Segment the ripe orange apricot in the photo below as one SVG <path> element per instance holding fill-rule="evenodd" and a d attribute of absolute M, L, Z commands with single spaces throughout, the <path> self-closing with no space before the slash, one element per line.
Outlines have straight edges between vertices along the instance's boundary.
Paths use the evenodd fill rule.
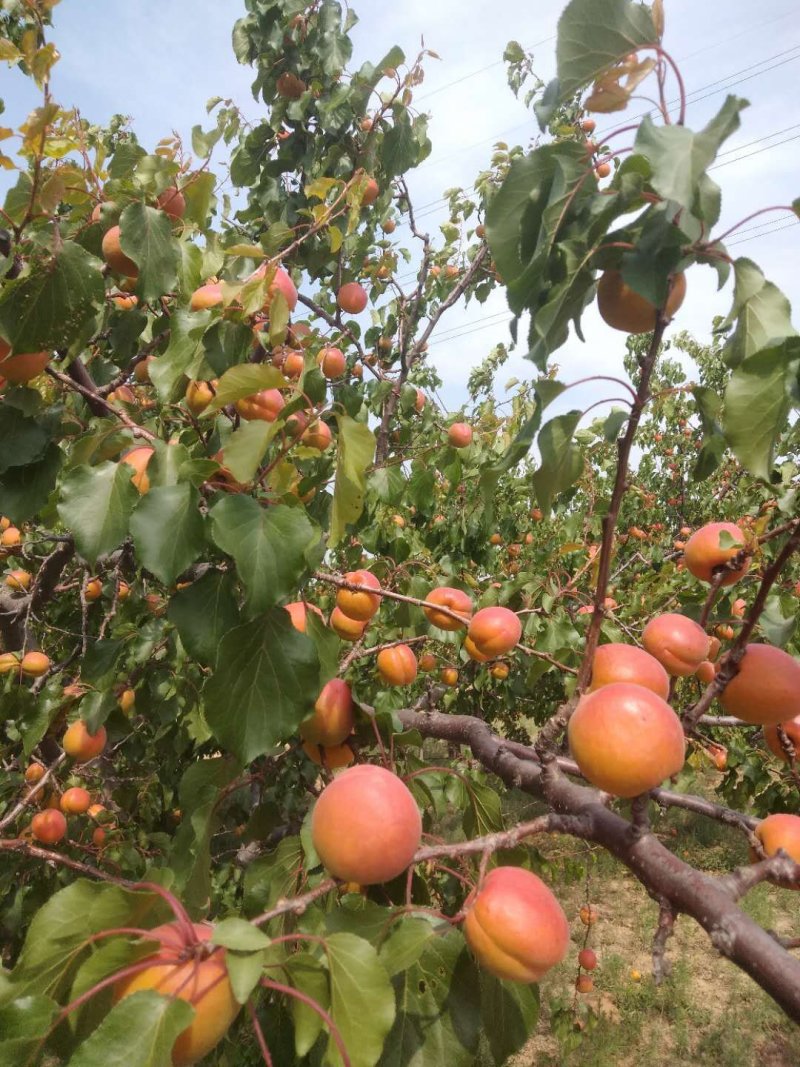
<path fill-rule="evenodd" d="M 45 767 L 41 764 L 37 762 L 32 762 L 26 769 L 24 775 L 26 783 L 33 785 L 39 782 L 45 773 Z"/>
<path fill-rule="evenodd" d="M 201 414 L 209 405 L 213 401 L 215 394 L 214 390 L 209 382 L 190 380 L 187 385 L 185 393 L 185 398 L 186 404 L 190 411 L 195 415 Z"/>
<path fill-rule="evenodd" d="M 327 747 L 308 741 L 304 741 L 301 746 L 305 754 L 318 766 L 322 766 L 331 771 L 340 769 L 350 766 L 354 763 L 355 757 L 353 750 L 348 744 L 341 744 Z"/>
<path fill-rule="evenodd" d="M 25 675 L 29 677 L 41 677 L 50 669 L 51 661 L 47 655 L 38 651 L 31 651 L 24 655 L 20 663 L 20 671 Z"/>
<path fill-rule="evenodd" d="M 337 593 L 336 604 L 340 611 L 351 619 L 363 622 L 367 621 L 373 617 L 379 609 L 381 599 L 379 593 L 373 593 L 340 588 Z M 367 570 L 363 569 L 346 573 L 343 578 L 350 583 L 367 586 L 380 592 L 380 582 L 372 573 Z"/>
<path fill-rule="evenodd" d="M 152 966 L 117 982 L 113 989 L 113 1003 L 141 990 L 153 990 L 165 996 L 175 996 L 191 1004 L 195 1010 L 195 1016 L 189 1025 L 177 1038 L 172 1050 L 172 1062 L 175 1067 L 187 1067 L 200 1061 L 219 1043 L 239 1013 L 240 1007 L 234 996 L 227 969 L 225 949 L 219 948 L 208 956 L 208 942 L 214 929 L 210 924 L 192 924 L 199 945 L 193 947 L 177 922 L 160 926 L 151 931 L 152 937 L 160 943 L 152 955 Z"/>
<path fill-rule="evenodd" d="M 125 688 L 120 694 L 118 698 L 118 705 L 123 713 L 127 715 L 131 712 L 135 705 L 136 697 L 135 691 L 131 688 Z"/>
<path fill-rule="evenodd" d="M 0 337 L 0 375 L 6 380 L 16 384 L 23 384 L 38 376 L 42 372 L 49 362 L 51 355 L 49 351 L 34 353 L 24 353 L 11 355 L 11 346 Z"/>
<path fill-rule="evenodd" d="M 652 331 L 656 324 L 656 310 L 655 306 L 628 286 L 624 281 L 619 271 L 607 270 L 602 275 L 598 284 L 598 309 L 602 318 L 611 327 L 633 335 Z M 668 317 L 673 317 L 682 304 L 686 294 L 686 278 L 682 272 L 674 275 L 665 310 Z"/>
<path fill-rule="evenodd" d="M 241 418 L 247 421 L 259 421 L 274 422 L 286 404 L 283 396 L 278 389 L 266 389 L 235 402 L 235 408 Z M 211 401 L 210 397 L 204 406 L 204 409 Z M 189 402 L 187 394 L 187 406 Z"/>
<path fill-rule="evenodd" d="M 595 952 L 591 949 L 585 948 L 580 951 L 578 957 L 579 966 L 588 971 L 596 970 L 597 964 L 597 957 Z"/>
<path fill-rule="evenodd" d="M 418 665 L 420 670 L 427 672 L 434 670 L 437 664 L 437 659 L 432 653 L 425 653 L 419 657 Z"/>
<path fill-rule="evenodd" d="M 193 292 L 190 301 L 190 306 L 191 310 L 205 310 L 217 306 L 223 302 L 223 296 L 221 284 L 217 282 L 211 282 L 199 287 Z"/>
<path fill-rule="evenodd" d="M 307 741 L 327 747 L 339 746 L 352 732 L 354 724 L 354 714 L 351 687 L 341 679 L 334 678 L 323 687 L 315 703 L 313 713 L 300 724 L 300 735 Z"/>
<path fill-rule="evenodd" d="M 417 660 L 412 649 L 405 643 L 382 649 L 377 656 L 377 666 L 378 672 L 383 682 L 390 685 L 407 685 L 414 681 L 417 675 Z"/>
<path fill-rule="evenodd" d="M 469 625 L 468 636 L 480 653 L 491 658 L 507 653 L 519 642 L 522 632 L 521 622 L 516 614 L 508 608 L 496 606 L 481 609 L 473 617 Z"/>
<path fill-rule="evenodd" d="M 709 660 L 703 660 L 695 673 L 698 679 L 702 684 L 707 685 L 712 682 L 716 674 L 716 668 L 714 663 Z"/>
<path fill-rule="evenodd" d="M 333 609 L 330 618 L 329 623 L 332 628 L 342 640 L 353 641 L 357 641 L 362 635 L 368 623 L 353 619 L 343 613 L 338 606 Z"/>
<path fill-rule="evenodd" d="M 465 617 L 462 622 L 432 608 L 424 607 L 423 611 L 430 624 L 447 631 L 455 631 L 467 625 L 472 614 L 473 606 L 472 599 L 463 591 L 456 588 L 446 586 L 435 588 L 430 591 L 425 598 L 427 603 L 439 605 L 447 608 Z"/>
<path fill-rule="evenodd" d="M 468 634 L 464 640 L 464 648 L 468 655 L 473 661 L 480 662 L 488 662 L 494 657 L 490 654 L 485 654 L 480 651 Z"/>
<path fill-rule="evenodd" d="M 624 682 L 610 684 L 582 698 L 569 721 L 568 732 L 570 748 L 582 774 L 591 784 L 616 796 L 628 798 L 646 792 L 681 770 L 685 757 L 685 740 L 680 722 L 670 706 L 659 696 L 642 686 Z"/>
<path fill-rule="evenodd" d="M 17 653 L 0 653 L 0 675 L 11 673 L 19 670 L 20 659 Z"/>
<path fill-rule="evenodd" d="M 106 838 L 106 831 L 101 827 L 96 827 L 92 833 L 92 841 L 95 846 L 99 848 L 104 845 Z"/>
<path fill-rule="evenodd" d="M 714 577 L 714 569 L 734 557 L 745 544 L 745 536 L 740 527 L 730 522 L 715 522 L 704 525 L 688 538 L 684 551 L 684 562 L 690 573 L 702 581 L 711 582 Z M 740 569 L 725 572 L 721 583 L 722 587 L 732 585 L 748 570 L 749 562 L 746 558 Z M 727 547 L 720 547 L 720 536 L 724 532 L 736 543 Z"/>
<path fill-rule="evenodd" d="M 463 930 L 466 941 L 482 967 L 500 979 L 527 983 L 540 981 L 549 970 L 563 960 L 569 947 L 570 939 L 569 925 L 559 902 L 544 882 L 531 872 L 519 867 L 501 866 L 491 870 L 478 888 L 469 895 L 464 905 L 465 915 Z"/>
<path fill-rule="evenodd" d="M 466 423 L 462 422 L 457 422 L 452 424 L 448 429 L 448 443 L 455 448 L 463 448 L 468 446 L 472 442 L 473 436 L 472 428 Z"/>
<path fill-rule="evenodd" d="M 737 673 L 720 694 L 719 700 L 727 714 L 735 716 L 747 722 L 763 726 L 780 723 L 800 715 L 800 664 L 788 653 L 771 645 L 754 643 L 747 645 Z"/>
<path fill-rule="evenodd" d="M 334 346 L 325 346 L 320 351 L 317 358 L 317 362 L 324 377 L 329 380 L 336 379 L 344 375 L 347 368 L 346 359 L 341 349 Z"/>
<path fill-rule="evenodd" d="M 424 410 L 427 400 L 425 394 L 419 389 L 417 389 L 415 399 L 414 405 L 416 413 L 420 413 Z"/>
<path fill-rule="evenodd" d="M 789 743 L 789 747 L 794 750 L 794 759 L 800 751 L 800 715 L 792 719 L 776 724 L 767 725 L 763 727 L 763 733 L 766 744 L 777 758 L 788 761 L 790 756 L 785 749 L 778 732 L 780 727 Z"/>
<path fill-rule="evenodd" d="M 145 472 L 155 450 L 150 446 L 140 446 L 130 450 L 121 457 L 120 462 L 132 467 L 134 472 L 130 479 L 141 495 L 145 495 L 149 491 L 150 483 L 149 475 Z"/>
<path fill-rule="evenodd" d="M 458 669 L 451 667 L 443 667 L 440 672 L 440 679 L 443 684 L 453 688 L 458 682 Z"/>
<path fill-rule="evenodd" d="M 88 811 L 91 804 L 91 797 L 86 789 L 79 787 L 71 787 L 65 791 L 60 800 L 60 807 L 63 812 L 69 814 L 82 814 Z"/>
<path fill-rule="evenodd" d="M 377 182 L 374 178 L 370 177 L 367 182 L 362 197 L 362 206 L 368 206 L 375 202 L 379 194 L 379 187 Z M 392 231 L 384 231 L 388 232 Z"/>
<path fill-rule="evenodd" d="M 91 734 L 83 720 L 76 720 L 67 729 L 62 739 L 62 746 L 65 753 L 77 762 L 87 762 L 100 754 L 106 746 L 107 734 L 104 726 L 100 726 L 95 734 Z"/>
<path fill-rule="evenodd" d="M 668 675 L 661 663 L 647 652 L 635 646 L 622 643 L 610 643 L 598 647 L 593 660 L 590 692 L 598 690 L 602 687 L 615 682 L 629 682 L 643 686 L 651 690 L 664 699 L 668 699 L 670 683 Z"/>
<path fill-rule="evenodd" d="M 368 298 L 366 290 L 357 282 L 348 282 L 341 286 L 337 294 L 337 303 L 340 308 L 347 313 L 352 314 L 357 314 L 363 311 L 367 307 Z"/>
<path fill-rule="evenodd" d="M 576 978 L 575 987 L 578 993 L 585 994 L 592 992 L 594 988 L 593 979 L 587 975 L 581 974 Z"/>
<path fill-rule="evenodd" d="M 284 605 L 285 609 L 290 615 L 293 626 L 302 633 L 305 633 L 307 628 L 307 609 L 316 613 L 320 619 L 324 621 L 322 613 L 316 605 L 308 604 L 302 600 Z"/>
<path fill-rule="evenodd" d="M 412 794 L 400 778 L 382 767 L 363 764 L 344 771 L 323 790 L 313 810 L 311 825 L 312 842 L 325 868 L 335 877 L 362 885 L 369 885 L 390 881 L 407 869 L 420 844 L 422 827 L 420 813 Z"/>
<path fill-rule="evenodd" d="M 67 830 L 67 822 L 63 813 L 55 808 L 49 808 L 34 815 L 31 821 L 31 831 L 34 837 L 43 844 L 54 844 L 63 839 Z"/>
<path fill-rule="evenodd" d="M 16 569 L 9 572 L 4 579 L 4 584 L 13 590 L 18 591 L 24 591 L 30 588 L 32 577 L 31 573 L 22 569 Z"/>
<path fill-rule="evenodd" d="M 768 857 L 773 856 L 781 849 L 787 853 L 796 863 L 800 863 L 800 816 L 790 814 L 778 813 L 766 817 L 758 825 L 755 830 L 755 835 L 760 841 L 765 852 Z M 757 855 L 750 858 L 757 859 Z"/>
<path fill-rule="evenodd" d="M 6 549 L 10 549 L 18 547 L 21 543 L 22 537 L 20 530 L 14 526 L 7 526 L 0 535 L 0 546 Z"/>
<path fill-rule="evenodd" d="M 324 452 L 331 446 L 333 439 L 331 430 L 328 424 L 321 420 L 316 420 L 310 423 L 301 435 L 301 442 L 308 447 L 316 449 L 320 452 Z"/>
<path fill-rule="evenodd" d="M 644 628 L 642 635 L 642 643 L 651 656 L 655 657 L 672 676 L 685 677 L 695 673 L 702 662 L 708 658 L 709 650 L 709 637 L 698 623 L 678 613 L 666 613 L 651 619 Z"/>
<path fill-rule="evenodd" d="M 102 241 L 102 253 L 105 260 L 112 271 L 127 278 L 136 278 L 138 274 L 138 265 L 124 253 L 121 247 L 121 227 L 117 225 L 110 228 L 104 235 Z"/>
<path fill-rule="evenodd" d="M 87 602 L 92 602 L 98 600 L 102 594 L 102 584 L 100 578 L 92 578 L 87 581 L 84 587 L 84 596 Z"/>
<path fill-rule="evenodd" d="M 268 287 L 263 307 L 268 311 L 276 294 L 281 293 L 285 299 L 290 312 L 294 311 L 298 301 L 298 292 L 290 275 L 285 268 L 278 266 L 274 271 L 271 282 Z M 267 262 L 260 266 L 249 276 L 248 280 L 264 278 L 273 269 Z"/>
<path fill-rule="evenodd" d="M 582 906 L 579 912 L 579 917 L 582 924 L 586 926 L 594 925 L 599 920 L 599 914 L 595 906 L 590 904 Z"/>
<path fill-rule="evenodd" d="M 176 221 L 184 217 L 186 207 L 186 201 L 182 192 L 177 187 L 169 187 L 160 194 L 156 200 L 156 206 L 167 214 L 169 218 Z"/>

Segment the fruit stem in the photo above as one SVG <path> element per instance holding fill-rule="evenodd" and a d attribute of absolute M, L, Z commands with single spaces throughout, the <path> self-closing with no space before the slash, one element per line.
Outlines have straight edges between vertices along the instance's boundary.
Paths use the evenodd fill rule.
<path fill-rule="evenodd" d="M 273 1067 L 273 1061 L 261 1026 L 257 1017 L 256 1010 L 251 998 L 247 1003 L 247 1008 L 253 1030 L 266 1067 Z"/>

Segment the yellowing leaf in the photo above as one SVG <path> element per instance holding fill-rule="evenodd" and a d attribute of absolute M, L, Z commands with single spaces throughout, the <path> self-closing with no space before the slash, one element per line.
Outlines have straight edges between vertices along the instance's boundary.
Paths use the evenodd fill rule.
<path fill-rule="evenodd" d="M 342 184 L 339 180 L 330 178 L 318 178 L 307 185 L 305 189 L 306 198 L 316 198 L 321 200 L 325 200 L 332 189 L 340 187 Z"/>
<path fill-rule="evenodd" d="M 260 245 L 241 243 L 229 247 L 224 249 L 224 254 L 231 256 L 241 256 L 249 258 L 261 259 L 264 255 L 264 250 Z"/>
<path fill-rule="evenodd" d="M 0 61 L 5 61 L 11 63 L 16 63 L 22 58 L 22 54 L 18 48 L 9 40 L 5 38 L 0 38 Z"/>
<path fill-rule="evenodd" d="M 330 250 L 332 254 L 336 254 L 342 246 L 343 240 L 343 236 L 341 230 L 335 226 L 331 226 L 328 228 L 328 232 L 330 243 Z"/>

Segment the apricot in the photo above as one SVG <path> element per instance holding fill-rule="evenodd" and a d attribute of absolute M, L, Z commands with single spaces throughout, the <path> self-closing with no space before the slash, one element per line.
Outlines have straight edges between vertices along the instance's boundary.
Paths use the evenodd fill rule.
<path fill-rule="evenodd" d="M 666 613 L 655 617 L 648 622 L 642 633 L 642 642 L 646 650 L 673 676 L 684 677 L 696 673 L 701 663 L 709 657 L 709 637 L 699 624 L 685 616 L 675 613 Z"/>
<path fill-rule="evenodd" d="M 496 532 L 491 535 L 488 542 L 492 545 L 498 546 L 502 544 L 502 536 L 500 533 Z"/>
<path fill-rule="evenodd" d="M 125 688 L 120 694 L 118 700 L 118 705 L 123 713 L 123 714 L 127 715 L 131 712 L 135 705 L 136 697 L 135 691 L 131 688 Z"/>
<path fill-rule="evenodd" d="M 308 425 L 301 435 L 301 442 L 307 446 L 315 449 L 321 452 L 325 451 L 331 446 L 333 438 L 331 430 L 327 423 L 321 420 L 316 420 Z"/>
<path fill-rule="evenodd" d="M 199 287 L 193 292 L 190 301 L 190 306 L 191 310 L 205 310 L 217 306 L 223 302 L 223 296 L 221 284 L 217 282 L 211 282 Z"/>
<path fill-rule="evenodd" d="M 317 358 L 317 362 L 324 377 L 329 380 L 341 377 L 345 374 L 347 368 L 346 359 L 341 349 L 333 346 L 326 346 L 320 350 Z"/>
<path fill-rule="evenodd" d="M 440 672 L 440 679 L 443 684 L 452 687 L 456 686 L 458 682 L 458 669 L 451 667 L 443 667 Z"/>
<path fill-rule="evenodd" d="M 597 296 L 600 315 L 609 326 L 630 334 L 648 333 L 656 328 L 656 310 L 655 306 L 628 286 L 624 281 L 619 271 L 607 270 L 602 275 L 598 284 Z M 677 273 L 673 278 L 665 309 L 668 318 L 672 318 L 683 303 L 686 293 L 686 279 L 684 273 Z"/>
<path fill-rule="evenodd" d="M 31 677 L 40 677 L 48 672 L 51 665 L 51 661 L 49 657 L 43 653 L 38 651 L 31 651 L 24 655 L 20 663 L 20 670 L 22 674 Z"/>
<path fill-rule="evenodd" d="M 0 675 L 11 673 L 18 670 L 20 665 L 20 659 L 18 655 L 14 653 L 2 653 L 0 656 Z"/>
<path fill-rule="evenodd" d="M 585 905 L 580 908 L 579 915 L 580 920 L 583 925 L 588 926 L 594 925 L 599 920 L 599 914 L 596 908 L 591 904 L 589 905 Z"/>
<path fill-rule="evenodd" d="M 408 685 L 416 679 L 418 667 L 416 657 L 412 649 L 405 643 L 382 649 L 377 656 L 377 666 L 378 672 L 383 682 L 390 685 Z"/>
<path fill-rule="evenodd" d="M 114 225 L 104 235 L 102 241 L 102 254 L 109 267 L 114 273 L 129 278 L 136 278 L 138 274 L 138 265 L 124 253 L 121 247 L 121 231 L 119 225 Z"/>
<path fill-rule="evenodd" d="M 275 422 L 285 405 L 285 399 L 278 389 L 266 389 L 235 402 L 235 408 L 241 418 L 247 421 L 258 421 Z"/>
<path fill-rule="evenodd" d="M 480 653 L 491 658 L 507 653 L 519 642 L 522 632 L 521 622 L 516 614 L 508 608 L 496 606 L 481 609 L 473 617 L 469 625 L 468 636 Z"/>
<path fill-rule="evenodd" d="M 341 679 L 333 678 L 323 687 L 315 703 L 313 714 L 303 721 L 300 726 L 300 734 L 306 741 L 327 747 L 339 746 L 352 732 L 354 724 L 354 710 L 351 690 L 349 685 Z"/>
<path fill-rule="evenodd" d="M 63 839 L 67 831 L 67 822 L 63 813 L 55 808 L 49 808 L 33 816 L 30 826 L 34 838 L 44 844 L 52 845 Z"/>
<path fill-rule="evenodd" d="M 593 979 L 587 975 L 581 974 L 576 978 L 575 987 L 578 993 L 585 994 L 592 992 L 594 988 Z"/>
<path fill-rule="evenodd" d="M 689 572 L 700 580 L 710 583 L 714 577 L 714 570 L 734 557 L 745 544 L 745 536 L 739 526 L 729 522 L 715 522 L 704 525 L 688 538 L 684 551 L 684 563 Z M 747 558 L 739 569 L 724 572 L 721 585 L 728 586 L 733 584 L 747 572 L 749 565 Z M 736 543 L 727 547 L 720 547 L 720 535 L 724 532 Z"/>
<path fill-rule="evenodd" d="M 800 715 L 792 719 L 763 727 L 763 733 L 765 741 L 768 747 L 777 758 L 788 761 L 789 758 L 778 733 L 779 728 L 784 733 L 794 754 L 795 759 L 800 748 Z"/>
<path fill-rule="evenodd" d="M 424 410 L 427 400 L 425 395 L 421 390 L 417 389 L 416 392 L 414 405 L 416 413 L 420 413 Z"/>
<path fill-rule="evenodd" d="M 92 602 L 98 600 L 102 594 L 102 584 L 100 578 L 92 578 L 87 581 L 84 587 L 84 596 L 87 602 Z"/>
<path fill-rule="evenodd" d="M 91 797 L 86 789 L 79 787 L 72 787 L 65 791 L 60 800 L 60 807 L 63 812 L 69 814 L 82 814 L 88 811 L 91 804 Z"/>
<path fill-rule="evenodd" d="M 341 286 L 337 294 L 337 303 L 340 309 L 349 314 L 357 314 L 363 311 L 367 307 L 368 298 L 366 290 L 357 282 L 348 282 Z"/>
<path fill-rule="evenodd" d="M 45 767 L 41 764 L 37 762 L 33 762 L 25 769 L 24 778 L 27 783 L 33 785 L 37 784 L 41 780 L 45 773 Z"/>
<path fill-rule="evenodd" d="M 86 762 L 96 757 L 104 750 L 107 739 L 107 734 L 104 726 L 100 726 L 96 733 L 92 734 L 83 720 L 76 720 L 67 729 L 62 739 L 62 747 L 65 753 L 77 762 Z"/>
<path fill-rule="evenodd" d="M 149 491 L 150 481 L 146 469 L 154 453 L 154 448 L 150 446 L 140 446 L 130 450 L 121 457 L 120 462 L 132 467 L 134 472 L 130 479 L 141 495 L 145 495 Z"/>
<path fill-rule="evenodd" d="M 422 827 L 420 814 L 412 794 L 399 777 L 382 767 L 361 764 L 343 772 L 323 790 L 313 810 L 311 825 L 312 842 L 325 868 L 335 877 L 362 885 L 370 885 L 392 880 L 408 868 L 420 844 Z"/>
<path fill-rule="evenodd" d="M 761 821 L 754 831 L 768 858 L 774 855 L 780 850 L 786 852 L 796 863 L 800 863 L 800 816 L 789 814 L 779 813 L 768 816 Z M 752 855 L 754 860 L 759 857 Z"/>
<path fill-rule="evenodd" d="M 117 596 L 118 600 L 122 600 L 127 599 L 130 594 L 130 587 L 127 582 L 121 580 L 117 582 Z"/>
<path fill-rule="evenodd" d="M 209 382 L 192 380 L 188 382 L 185 394 L 185 398 L 186 404 L 190 411 L 196 416 L 202 413 L 214 399 L 215 393 Z"/>
<path fill-rule="evenodd" d="M 150 383 L 149 366 L 154 356 L 148 356 L 136 363 L 134 369 L 134 378 L 136 382 L 143 385 Z"/>
<path fill-rule="evenodd" d="M 585 948 L 580 951 L 578 957 L 579 966 L 588 971 L 596 970 L 597 964 L 597 957 L 595 952 L 591 949 Z"/>
<path fill-rule="evenodd" d="M 182 219 L 185 213 L 186 207 L 186 201 L 182 192 L 177 187 L 169 187 L 162 192 L 156 199 L 156 206 L 167 214 L 169 218 L 175 221 Z"/>
<path fill-rule="evenodd" d="M 494 657 L 490 654 L 485 654 L 480 651 L 468 634 L 464 640 L 464 648 L 468 655 L 473 661 L 480 662 L 488 662 Z"/>
<path fill-rule="evenodd" d="M 176 922 L 160 926 L 151 931 L 151 936 L 159 942 L 159 947 L 152 955 L 153 966 L 118 981 L 113 987 L 113 1003 L 141 990 L 154 990 L 162 995 L 177 997 L 191 1004 L 195 1010 L 194 1018 L 176 1040 L 172 1050 L 172 1062 L 175 1067 L 185 1067 L 198 1063 L 216 1046 L 228 1030 L 239 1012 L 240 1006 L 235 998 L 227 970 L 225 949 L 219 948 L 207 955 L 213 928 L 210 924 L 192 924 L 195 935 L 202 945 L 194 946 L 187 942 L 185 933 Z"/>
<path fill-rule="evenodd" d="M 279 266 L 274 269 L 274 274 L 268 287 L 264 303 L 264 309 L 268 310 L 276 294 L 280 293 L 284 296 L 290 312 L 294 311 L 298 301 L 298 292 L 290 275 L 285 268 Z M 265 263 L 260 266 L 249 276 L 248 280 L 264 278 L 273 268 L 270 264 Z"/>
<path fill-rule="evenodd" d="M 709 660 L 703 660 L 695 673 L 698 679 L 702 684 L 707 685 L 712 682 L 716 674 L 716 668 L 714 663 Z"/>
<path fill-rule="evenodd" d="M 379 187 L 377 181 L 371 176 L 367 182 L 362 197 L 362 206 L 368 206 L 375 202 L 379 194 Z M 393 232 L 390 230 L 386 231 L 384 223 L 384 232 Z"/>
<path fill-rule="evenodd" d="M 305 633 L 307 628 L 307 611 L 310 610 L 316 613 L 320 619 L 324 621 L 322 613 L 318 607 L 314 605 L 305 603 L 304 601 L 299 601 L 284 605 L 285 609 L 290 615 L 293 626 L 302 633 Z"/>
<path fill-rule="evenodd" d="M 303 353 L 299 351 L 291 351 L 285 357 L 281 365 L 281 370 L 285 377 L 291 380 L 296 380 L 300 378 L 304 370 L 305 363 Z"/>
<path fill-rule="evenodd" d="M 435 656 L 430 653 L 425 653 L 419 657 L 418 665 L 420 670 L 425 672 L 429 672 L 435 669 L 437 664 L 437 660 Z"/>
<path fill-rule="evenodd" d="M 627 682 L 616 682 L 605 686 L 581 699 L 568 724 L 569 746 L 582 774 L 593 785 L 616 796 L 630 798 L 654 788 L 681 769 L 685 758 L 685 740 L 680 721 L 666 701 L 649 689 Z"/>
<path fill-rule="evenodd" d="M 508 678 L 510 671 L 508 664 L 501 662 L 496 663 L 490 668 L 490 672 L 493 677 L 498 680 L 505 680 Z"/>
<path fill-rule="evenodd" d="M 341 639 L 354 642 L 358 640 L 363 634 L 366 628 L 367 623 L 353 619 L 343 613 L 339 607 L 334 607 L 330 617 L 329 623 L 331 627 Z"/>
<path fill-rule="evenodd" d="M 765 726 L 777 724 L 800 715 L 800 664 L 790 655 L 781 649 L 765 644 L 748 644 L 739 665 L 739 670 L 719 696 L 719 700 L 727 714 L 735 716 L 749 723 Z"/>
<path fill-rule="evenodd" d="M 491 870 L 477 889 L 470 894 L 464 905 L 465 915 L 463 930 L 467 943 L 482 967 L 500 979 L 528 983 L 540 981 L 548 971 L 564 959 L 570 944 L 569 924 L 559 902 L 544 882 L 531 872 L 519 867 L 503 866 Z"/>
<path fill-rule="evenodd" d="M 31 573 L 22 569 L 16 569 L 9 572 L 4 578 L 4 584 L 13 590 L 18 591 L 24 591 L 30 588 L 32 577 Z"/>
<path fill-rule="evenodd" d="M 34 353 L 24 353 L 11 355 L 11 346 L 0 337 L 0 375 L 7 381 L 17 384 L 24 384 L 41 374 L 49 362 L 51 355 L 49 351 Z"/>
<path fill-rule="evenodd" d="M 317 765 L 332 771 L 341 769 L 350 766 L 354 763 L 355 757 L 353 750 L 348 744 L 342 744 L 326 747 L 306 740 L 301 746 L 305 754 Z"/>
<path fill-rule="evenodd" d="M 472 599 L 464 591 L 451 587 L 445 587 L 433 588 L 426 596 L 426 603 L 443 606 L 463 616 L 463 622 L 432 608 L 424 607 L 423 611 L 430 624 L 447 631 L 455 631 L 467 625 L 472 614 L 473 608 Z"/>
<path fill-rule="evenodd" d="M 106 838 L 106 831 L 101 827 L 96 827 L 92 833 L 92 841 L 95 846 L 99 848 L 104 845 Z"/>
<path fill-rule="evenodd" d="M 340 611 L 351 619 L 361 622 L 365 622 L 372 618 L 379 609 L 381 599 L 379 593 L 381 587 L 378 579 L 371 572 L 362 569 L 344 574 L 344 579 L 350 583 L 367 586 L 378 593 L 350 590 L 341 587 L 337 592 L 336 605 Z"/>
<path fill-rule="evenodd" d="M 590 692 L 598 690 L 604 686 L 617 682 L 628 682 L 640 685 L 652 691 L 664 699 L 668 699 L 670 683 L 668 675 L 661 663 L 647 652 L 635 646 L 622 643 L 611 643 L 599 646 L 593 659 Z"/>
<path fill-rule="evenodd" d="M 448 442 L 453 448 L 464 448 L 471 444 L 473 437 L 473 432 L 471 426 L 463 422 L 457 422 L 450 425 L 447 432 Z"/>

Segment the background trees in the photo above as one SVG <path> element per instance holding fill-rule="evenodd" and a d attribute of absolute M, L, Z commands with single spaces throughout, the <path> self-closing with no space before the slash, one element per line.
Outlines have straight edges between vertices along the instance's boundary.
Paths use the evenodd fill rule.
<path fill-rule="evenodd" d="M 349 18 L 333 3 L 250 2 L 232 37 L 238 59 L 252 65 L 266 117 L 254 126 L 221 100 L 189 150 L 172 138 L 148 151 L 122 124 L 100 130 L 56 102 L 46 3 L 7 17 L 1 55 L 40 85 L 43 101 L 18 134 L 18 181 L 4 202 L 0 507 L 7 572 L 0 600 L 4 780 L 0 815 L 5 969 L 0 994 L 8 1061 L 88 1064 L 121 1048 L 137 1063 L 246 1062 L 473 1063 L 480 1054 L 505 1063 L 536 1025 L 539 979 L 569 951 L 569 926 L 536 845 L 554 834 L 605 848 L 661 906 L 652 955 L 656 979 L 667 971 L 666 943 L 678 914 L 690 917 L 795 1020 L 800 1013 L 797 959 L 738 904 L 759 881 L 797 887 L 793 726 L 800 668 L 794 658 L 797 344 L 784 297 L 749 259 L 732 260 L 717 230 L 721 193 L 707 172 L 744 106 L 732 97 L 704 130 L 689 130 L 681 74 L 663 46 L 662 5 L 603 4 L 603 44 L 597 46 L 597 0 L 571 0 L 559 26 L 557 81 L 531 92 L 544 137 L 535 150 L 499 152 L 470 195 L 453 193 L 451 221 L 435 236 L 420 227 L 404 176 L 430 152 L 425 117 L 413 105 L 426 54 L 407 60 L 398 49 L 349 73 Z M 469 409 L 447 414 L 438 403 L 428 343 L 451 308 L 503 285 L 535 372 L 502 403 L 491 388 L 507 354 L 499 347 L 471 377 Z M 551 417 L 547 407 L 576 383 L 552 359 L 595 296 L 609 326 L 628 333 L 627 380 L 597 376 L 597 402 L 618 406 L 598 419 L 591 406 Z M 653 832 L 656 806 L 693 811 L 747 836 L 755 863 L 713 875 L 696 872 Z M 733 310 L 710 346 L 663 334 L 695 272 L 706 266 L 733 287 Z M 651 116 L 594 142 L 594 115 L 620 112 L 645 78 L 659 100 Z M 220 141 L 231 147 L 231 180 L 247 197 L 237 208 L 220 200 L 209 157 Z M 698 756 L 723 770 L 719 802 L 691 793 Z M 588 932 L 581 945 L 578 993 L 591 990 Z M 697 380 L 687 382 L 669 344 L 694 359 Z M 525 53 L 509 49 L 512 81 L 525 81 Z M 526 792 L 539 806 L 521 817 Z"/>

